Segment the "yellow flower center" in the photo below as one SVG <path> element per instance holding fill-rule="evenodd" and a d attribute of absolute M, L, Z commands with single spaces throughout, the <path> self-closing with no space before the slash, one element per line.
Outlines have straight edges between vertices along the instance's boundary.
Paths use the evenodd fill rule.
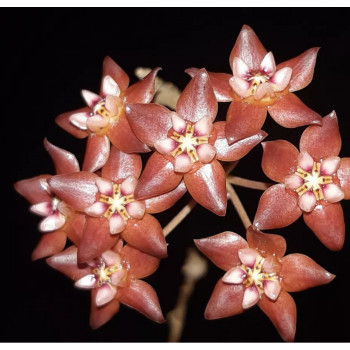
<path fill-rule="evenodd" d="M 170 138 L 177 142 L 178 146 L 171 152 L 172 156 L 175 158 L 185 152 L 187 153 L 193 163 L 199 160 L 196 149 L 196 146 L 208 143 L 209 135 L 203 136 L 196 136 L 194 130 L 194 124 L 187 124 L 186 129 L 184 135 L 178 133 L 174 131 L 173 134 Z"/>
<path fill-rule="evenodd" d="M 267 82 L 269 80 L 269 76 L 265 75 L 262 75 L 261 73 L 257 73 L 246 80 L 251 81 L 251 85 L 250 90 L 251 95 L 255 95 L 257 89 L 259 85 L 260 85 Z"/>
<path fill-rule="evenodd" d="M 99 264 L 97 268 L 93 269 L 93 271 L 92 271 L 96 278 L 98 282 L 97 281 L 97 286 L 99 287 L 104 284 L 107 283 L 111 283 L 111 275 L 117 271 L 118 271 L 124 268 L 123 267 L 122 263 L 119 263 L 115 265 L 111 266 L 106 266 L 103 260 L 101 259 Z"/>
<path fill-rule="evenodd" d="M 302 185 L 296 189 L 296 193 L 301 196 L 308 191 L 312 190 L 317 200 L 323 200 L 324 196 L 321 185 L 325 185 L 328 184 L 333 183 L 333 179 L 331 175 L 320 176 L 321 163 L 317 162 L 314 162 L 313 167 L 311 173 L 308 172 L 298 167 L 294 175 L 301 177 L 304 181 L 303 185 Z"/>
<path fill-rule="evenodd" d="M 124 221 L 126 221 L 131 218 L 131 217 L 125 207 L 128 204 L 135 201 L 133 194 L 125 196 L 122 195 L 121 190 L 121 184 L 113 184 L 113 192 L 112 196 L 109 196 L 102 194 L 99 200 L 101 202 L 109 204 L 108 208 L 104 214 L 104 217 L 110 219 L 112 215 L 116 212 L 122 217 Z"/>

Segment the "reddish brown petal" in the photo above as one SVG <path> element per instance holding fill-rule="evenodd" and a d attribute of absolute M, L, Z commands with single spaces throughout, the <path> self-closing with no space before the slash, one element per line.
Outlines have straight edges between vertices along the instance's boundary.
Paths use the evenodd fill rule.
<path fill-rule="evenodd" d="M 297 96 L 292 93 L 289 93 L 279 98 L 274 104 L 268 107 L 269 113 L 274 120 L 280 125 L 287 128 L 293 128 L 313 124 L 322 124 L 322 119 L 320 115 L 305 105 Z"/>
<path fill-rule="evenodd" d="M 188 173 L 184 175 L 184 180 L 188 190 L 196 202 L 218 215 L 224 216 L 226 212 L 227 199 L 226 184 L 226 177 L 224 169 L 218 161 L 214 159 L 211 163 L 206 164 L 202 166 L 194 173 Z"/>
<path fill-rule="evenodd" d="M 91 296 L 90 317 L 89 322 L 90 326 L 92 329 L 96 329 L 100 327 L 106 323 L 119 311 L 120 305 L 119 301 L 116 299 L 114 299 L 105 305 L 101 307 L 97 307 L 96 304 L 96 297 L 97 289 L 92 289 L 91 292 Z"/>
<path fill-rule="evenodd" d="M 91 134 L 88 138 L 86 148 L 84 160 L 82 170 L 87 171 L 94 172 L 103 167 L 109 157 L 110 145 L 108 138 L 104 135 L 100 136 L 95 134 Z"/>
<path fill-rule="evenodd" d="M 50 155 L 55 166 L 56 174 L 61 174 L 65 173 L 76 172 L 80 170 L 78 161 L 75 156 L 71 153 L 52 144 L 45 137 L 44 142 L 44 146 L 47 151 Z"/>
<path fill-rule="evenodd" d="M 228 110 L 226 117 L 226 137 L 229 144 L 251 136 L 257 134 L 260 130 L 265 121 L 266 117 L 266 107 L 256 106 L 248 103 L 242 102 L 232 102 Z"/>
<path fill-rule="evenodd" d="M 276 70 L 279 70 L 285 67 L 289 67 L 292 68 L 292 76 L 290 82 L 290 87 L 289 89 L 291 92 L 300 90 L 307 86 L 312 80 L 318 51 L 319 51 L 319 47 L 315 47 L 307 50 L 298 56 L 294 58 L 287 61 L 281 63 L 277 65 Z"/>
<path fill-rule="evenodd" d="M 83 211 L 87 207 L 91 205 L 95 202 L 96 193 L 98 192 L 98 188 L 95 184 L 95 180 L 99 177 L 95 174 L 88 172 L 82 171 L 74 173 L 58 175 L 51 177 L 48 181 L 49 185 L 59 198 L 74 209 L 76 210 Z"/>
<path fill-rule="evenodd" d="M 335 277 L 335 276 L 328 272 L 315 262 L 314 260 L 307 256 L 302 254 L 292 254 L 285 256 L 282 260 L 281 264 L 280 277 L 282 278 L 282 282 L 286 291 L 291 292 L 295 292 L 304 290 L 331 282 Z"/>
<path fill-rule="evenodd" d="M 345 226 L 344 219 L 343 210 L 340 203 L 335 203 L 324 206 L 320 205 L 316 206 L 312 212 L 308 213 L 304 213 L 304 220 L 306 224 L 315 234 L 322 243 L 329 249 L 335 251 L 342 249 L 344 243 L 345 237 Z"/>
<path fill-rule="evenodd" d="M 180 96 L 176 106 L 176 112 L 183 118 L 194 123 L 206 116 L 207 116 L 214 120 L 216 116 L 218 107 L 216 98 L 207 72 L 204 68 L 199 70 L 197 74 L 193 77 Z"/>
<path fill-rule="evenodd" d="M 126 116 L 124 111 L 120 116 L 117 122 L 113 125 L 109 131 L 108 135 L 107 135 L 112 144 L 117 148 L 126 153 L 143 153 L 151 151 L 146 144 L 142 143 L 136 136 L 131 128 L 128 120 Z"/>
<path fill-rule="evenodd" d="M 75 212 L 71 217 L 67 217 L 65 226 L 64 227 L 64 231 L 69 239 L 76 245 L 79 245 L 81 237 L 82 237 L 86 219 L 86 215 Z"/>
<path fill-rule="evenodd" d="M 198 239 L 194 240 L 195 243 L 198 249 L 204 254 L 216 265 L 220 268 L 226 271 L 233 267 L 241 264 L 240 260 L 238 256 L 238 250 L 241 249 L 248 248 L 247 242 L 239 235 L 233 232 L 226 231 L 222 233 L 202 239 Z"/>
<path fill-rule="evenodd" d="M 84 232 L 79 244 L 78 251 L 78 262 L 87 262 L 100 255 L 107 250 L 112 248 L 118 240 L 119 236 L 110 234 L 109 225 L 109 221 L 105 218 L 99 218 L 87 217 Z"/>
<path fill-rule="evenodd" d="M 46 257 L 51 256 L 60 252 L 64 249 L 66 242 L 67 235 L 62 231 L 55 231 L 51 233 L 43 234 L 39 242 L 33 251 L 31 257 L 33 261 Z"/>
<path fill-rule="evenodd" d="M 277 140 L 275 141 L 268 141 L 262 143 L 263 149 L 262 168 L 266 176 L 267 176 L 274 181 L 278 182 L 283 183 L 285 176 L 294 172 L 294 170 L 299 152 L 295 146 L 289 142 L 284 140 Z"/>
<path fill-rule="evenodd" d="M 296 327 L 297 313 L 296 306 L 294 300 L 290 294 L 282 290 L 276 301 L 270 301 L 264 294 L 258 305 L 263 312 L 264 312 L 274 325 L 283 340 L 289 342 L 293 341 L 295 336 Z"/>
<path fill-rule="evenodd" d="M 126 90 L 125 95 L 125 103 L 150 103 L 154 97 L 155 89 L 155 79 L 158 72 L 162 68 L 155 68 L 144 78 L 131 86 Z"/>
<path fill-rule="evenodd" d="M 229 102 L 233 100 L 233 93 L 232 88 L 229 84 L 229 80 L 232 76 L 232 75 L 224 73 L 208 72 L 214 91 L 215 96 L 218 102 Z M 199 69 L 197 68 L 190 68 L 185 70 L 186 73 L 193 77 L 195 76 Z"/>
<path fill-rule="evenodd" d="M 162 229 L 157 219 L 156 220 L 153 216 L 146 213 L 142 220 L 137 220 L 135 219 L 129 220 L 127 226 L 121 234 L 123 238 L 128 243 L 134 247 L 144 252 L 156 257 L 161 258 L 165 258 L 167 255 L 167 245 L 163 233 Z"/>
<path fill-rule="evenodd" d="M 108 56 L 103 59 L 102 76 L 104 77 L 107 75 L 111 76 L 117 83 L 121 91 L 125 91 L 128 87 L 129 83 L 129 77 L 125 72 L 111 57 Z M 101 92 L 102 90 L 102 85 L 101 87 Z"/>
<path fill-rule="evenodd" d="M 134 195 L 136 199 L 143 199 L 158 196 L 168 192 L 176 188 L 182 179 L 184 175 L 177 173 L 175 173 L 173 163 L 168 160 L 162 155 L 155 151 L 148 160 L 139 180 L 138 184 L 135 190 Z"/>
<path fill-rule="evenodd" d="M 63 129 L 75 137 L 80 139 L 84 138 L 88 136 L 87 132 L 76 127 L 72 124 L 70 123 L 69 118 L 72 114 L 84 112 L 86 112 L 90 113 L 90 111 L 91 111 L 89 107 L 84 107 L 75 110 L 63 113 L 56 117 L 55 122 Z"/>
<path fill-rule="evenodd" d="M 141 172 L 142 168 L 142 163 L 140 155 L 131 153 L 132 154 L 125 153 L 121 151 L 112 145 L 110 150 L 110 154 L 108 159 L 106 163 L 102 169 L 102 177 L 106 178 L 116 183 L 120 182 L 130 176 L 135 176 L 133 177 L 138 178 Z"/>
<path fill-rule="evenodd" d="M 160 260 L 157 258 L 148 254 L 146 254 L 128 244 L 123 247 L 122 252 L 123 258 L 129 263 L 130 267 L 129 271 L 132 277 L 138 279 L 144 278 L 154 273 L 157 269 L 159 265 Z"/>
<path fill-rule="evenodd" d="M 262 195 L 259 202 L 253 225 L 259 230 L 281 228 L 289 225 L 296 221 L 300 216 L 302 212 L 298 205 L 296 197 L 285 190 L 285 186 L 282 184 L 278 184 L 268 188 Z"/>
<path fill-rule="evenodd" d="M 45 181 L 51 177 L 51 175 L 47 175 L 42 175 L 31 178 L 18 181 L 14 185 L 15 190 L 27 200 L 32 204 L 43 202 L 51 202 L 51 197 L 42 185 L 40 179 Z"/>
<path fill-rule="evenodd" d="M 229 64 L 231 68 L 234 57 L 238 57 L 242 59 L 251 69 L 255 70 L 259 70 L 260 64 L 267 52 L 266 50 L 253 30 L 248 25 L 244 25 L 241 30 L 232 50 L 229 59 Z"/>
<path fill-rule="evenodd" d="M 254 147 L 264 139 L 268 134 L 262 130 L 256 134 L 236 142 L 231 145 L 229 145 L 225 136 L 225 122 L 218 122 L 214 123 L 214 127 L 217 131 L 217 138 L 214 144 L 217 154 L 217 159 L 223 161 L 233 161 L 238 160 L 242 158 Z"/>
<path fill-rule="evenodd" d="M 158 323 L 162 323 L 165 322 L 161 309 L 157 295 L 153 288 L 147 283 L 141 280 L 132 280 L 128 287 L 122 287 L 118 288 L 117 298 L 121 303 L 126 305 L 136 310 L 150 319 Z"/>
<path fill-rule="evenodd" d="M 322 119 L 322 126 L 310 126 L 306 128 L 301 137 L 300 142 L 300 152 L 306 151 L 313 157 L 319 159 L 328 156 L 336 156 L 339 154 L 341 147 L 341 140 L 338 123 L 337 116 L 334 110 Z"/>
<path fill-rule="evenodd" d="M 238 285 L 224 283 L 221 278 L 217 283 L 213 291 L 209 301 L 206 307 L 204 316 L 206 320 L 211 320 L 223 318 L 236 315 L 241 313 L 244 311 L 242 305 L 243 300 L 244 288 L 242 284 Z"/>
<path fill-rule="evenodd" d="M 50 257 L 46 261 L 50 267 L 55 269 L 64 274 L 75 281 L 90 273 L 91 273 L 91 268 L 84 265 L 80 267 L 78 266 L 77 257 L 77 246 L 71 246 L 60 253 Z"/>
<path fill-rule="evenodd" d="M 337 172 L 337 176 L 340 182 L 340 185 L 341 189 L 344 193 L 344 199 L 350 199 L 350 158 L 341 158 L 339 168 Z"/>
<path fill-rule="evenodd" d="M 186 193 L 187 189 L 185 184 L 182 180 L 179 185 L 173 190 L 166 193 L 162 195 L 150 198 L 145 200 L 146 210 L 149 214 L 158 213 L 164 211 L 170 208 L 171 207 Z"/>
<path fill-rule="evenodd" d="M 156 104 L 131 104 L 126 107 L 126 114 L 132 128 L 138 138 L 144 143 L 152 147 L 153 147 L 155 142 L 158 140 L 166 138 L 168 132 L 172 126 L 172 122 L 171 117 L 173 112 L 163 106 Z"/>
<path fill-rule="evenodd" d="M 249 247 L 252 248 L 256 248 L 262 252 L 262 254 L 271 254 L 275 255 L 279 258 L 283 257 L 286 251 L 286 241 L 282 236 L 274 234 L 269 233 L 267 234 L 255 229 L 251 225 L 247 230 L 246 235 Z"/>

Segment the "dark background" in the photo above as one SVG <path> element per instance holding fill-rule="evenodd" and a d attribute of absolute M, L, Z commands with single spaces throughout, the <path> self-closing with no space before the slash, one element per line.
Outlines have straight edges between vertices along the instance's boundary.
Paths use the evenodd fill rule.
<path fill-rule="evenodd" d="M 40 237 L 37 227 L 40 218 L 28 212 L 29 203 L 12 190 L 13 182 L 45 173 L 54 173 L 52 163 L 42 144 L 44 137 L 56 145 L 75 153 L 81 162 L 86 141 L 76 139 L 58 127 L 53 121 L 58 114 L 83 106 L 79 91 L 83 88 L 98 92 L 103 58 L 108 54 L 130 75 L 132 83 L 136 81 L 133 71 L 139 66 L 164 68 L 158 75 L 183 89 L 190 79 L 183 71 L 190 66 L 203 67 L 210 71 L 231 73 L 228 57 L 243 24 L 251 25 L 268 51 L 272 50 L 277 63 L 296 56 L 311 47 L 321 46 L 312 83 L 297 94 L 308 106 L 324 116 L 335 109 L 338 115 L 343 144 L 340 157 L 350 156 L 349 121 L 350 42 L 349 9 L 230 8 L 224 9 L 176 8 L 148 8 L 140 9 L 113 8 L 109 9 L 32 9 L 2 10 L 1 38 L 3 64 L 2 83 L 6 90 L 2 102 L 3 108 L 3 162 L 10 160 L 10 212 L 4 215 L 2 274 L 2 290 L 5 294 L 1 308 L 2 320 L 1 341 L 18 342 L 167 342 L 168 326 L 155 324 L 135 311 L 123 306 L 118 314 L 106 325 L 94 332 L 88 325 L 90 296 L 88 292 L 75 289 L 69 279 L 47 266 L 43 260 L 32 262 L 30 256 Z M 331 284 L 293 294 L 298 310 L 296 342 L 348 342 L 350 338 L 348 317 L 350 309 L 348 282 L 350 259 L 349 232 L 343 249 L 339 252 L 332 252 L 325 248 L 300 219 L 289 227 L 273 232 L 283 234 L 288 244 L 287 253 L 304 253 L 338 277 Z M 187 318 L 181 342 L 280 342 L 281 339 L 272 324 L 257 306 L 241 315 L 217 321 L 206 321 L 203 317 L 205 307 L 217 280 L 223 275 L 222 271 L 208 261 L 208 274 L 197 284 L 189 305 Z M 244 227 L 229 202 L 226 217 L 220 218 L 198 206 L 168 238 L 168 258 L 163 261 L 156 273 L 146 279 L 157 291 L 164 315 L 174 307 L 182 280 L 181 267 L 188 247 L 193 247 L 193 238 L 203 238 L 229 229 L 244 236 Z M 257 180 L 267 180 L 260 168 L 262 148 L 258 146 L 241 161 L 234 174 Z M 269 133 L 268 140 L 287 139 L 297 146 L 303 128 L 283 129 L 268 117 L 263 129 Z M 249 215 L 253 219 L 261 192 L 235 187 Z M 157 217 L 163 226 L 190 199 L 187 195 L 174 208 Z M 342 201 L 348 229 L 349 225 L 350 202 Z M 221 104 L 218 118 L 223 120 L 228 104 Z"/>

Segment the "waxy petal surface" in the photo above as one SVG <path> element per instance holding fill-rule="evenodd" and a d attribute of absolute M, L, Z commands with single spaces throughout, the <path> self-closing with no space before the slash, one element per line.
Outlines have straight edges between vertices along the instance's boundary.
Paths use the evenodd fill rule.
<path fill-rule="evenodd" d="M 242 306 L 243 297 L 244 293 L 244 288 L 242 284 L 238 285 L 232 284 L 226 284 L 220 279 L 217 283 L 213 291 L 205 310 L 205 314 L 204 315 L 205 319 L 210 320 L 223 318 L 236 315 L 242 313 L 244 310 Z"/>
<path fill-rule="evenodd" d="M 46 257 L 54 255 L 60 252 L 64 249 L 66 242 L 67 237 L 64 231 L 55 231 L 50 233 L 43 234 L 39 242 L 33 251 L 31 257 L 33 261 Z"/>
<path fill-rule="evenodd" d="M 262 168 L 266 176 L 267 176 L 272 180 L 278 182 L 283 183 L 286 176 L 294 172 L 295 168 L 297 165 L 296 161 L 299 154 L 299 152 L 295 146 L 289 142 L 284 140 L 278 140 L 274 141 L 268 141 L 262 143 L 263 149 Z"/>
<path fill-rule="evenodd" d="M 91 292 L 91 296 L 90 317 L 89 322 L 90 326 L 92 329 L 96 329 L 102 326 L 106 323 L 119 311 L 120 305 L 119 301 L 116 299 L 114 299 L 107 304 L 101 307 L 97 307 L 96 304 L 96 295 L 97 291 L 98 290 L 94 289 Z"/>
<path fill-rule="evenodd" d="M 122 287 L 118 288 L 117 299 L 123 304 L 136 310 L 150 319 L 158 323 L 162 323 L 165 322 L 161 309 L 157 295 L 153 288 L 147 283 L 141 280 L 131 280 L 129 287 Z"/>
<path fill-rule="evenodd" d="M 44 146 L 50 155 L 53 161 L 55 168 L 57 174 L 62 174 L 67 173 L 76 172 L 80 170 L 78 161 L 75 156 L 71 153 L 52 144 L 45 138 L 44 141 Z"/>
<path fill-rule="evenodd" d="M 132 154 L 125 153 L 121 151 L 112 145 L 110 150 L 110 154 L 108 159 L 102 169 L 102 177 L 109 179 L 115 183 L 119 183 L 123 180 L 130 176 L 135 176 L 133 177 L 138 178 L 141 172 L 142 166 L 142 161 L 140 155 L 131 153 Z"/>
<path fill-rule="evenodd" d="M 233 92 L 229 82 L 231 75 L 226 73 L 222 73 L 208 72 L 211 81 L 215 96 L 218 102 L 229 102 L 233 100 Z"/>
<path fill-rule="evenodd" d="M 154 273 L 157 269 L 159 265 L 160 260 L 157 258 L 148 254 L 144 253 L 128 244 L 123 247 L 122 252 L 123 256 L 130 265 L 130 269 L 129 271 L 133 278 L 139 279 L 144 278 Z"/>
<path fill-rule="evenodd" d="M 125 72 L 111 57 L 108 56 L 104 58 L 103 62 L 102 71 L 102 75 L 103 77 L 108 75 L 112 77 L 115 82 L 117 83 L 121 90 L 121 91 L 125 91 L 128 87 L 129 83 L 129 77 Z M 102 91 L 102 87 L 101 85 L 101 89 Z"/>
<path fill-rule="evenodd" d="M 173 113 L 165 107 L 157 104 L 138 104 L 134 103 L 136 104 L 131 104 L 126 107 L 126 114 L 132 128 L 135 134 L 141 141 L 149 146 L 153 147 L 155 142 L 159 140 L 167 138 L 167 132 L 171 129 L 172 125 L 171 118 Z"/>
<path fill-rule="evenodd" d="M 255 230 L 251 225 L 247 230 L 246 234 L 248 243 L 250 248 L 255 248 L 259 250 L 262 256 L 271 255 L 275 254 L 278 258 L 282 258 L 286 251 L 286 241 L 282 236 L 270 233 L 266 234 L 258 230 Z"/>
<path fill-rule="evenodd" d="M 272 302 L 265 295 L 258 303 L 258 305 L 271 321 L 284 341 L 290 342 L 294 340 L 296 328 L 296 319 L 297 313 L 296 306 L 294 300 L 289 293 L 282 291 L 276 301 Z"/>
<path fill-rule="evenodd" d="M 91 268 L 87 266 L 81 267 L 78 266 L 77 255 L 77 246 L 71 246 L 60 253 L 52 256 L 46 260 L 49 266 L 55 269 L 64 274 L 70 278 L 75 281 L 78 280 L 84 276 L 91 273 Z"/>
<path fill-rule="evenodd" d="M 92 110 L 88 107 L 85 107 L 78 109 L 60 114 L 55 120 L 56 124 L 60 126 L 63 129 L 75 137 L 80 139 L 84 138 L 88 136 L 88 132 L 80 129 L 73 125 L 70 121 L 70 116 L 77 113 L 90 113 Z"/>
<path fill-rule="evenodd" d="M 177 187 L 182 179 L 183 175 L 174 172 L 174 164 L 158 152 L 154 152 L 150 157 L 147 162 L 145 168 L 142 173 L 137 186 L 134 193 L 135 199 L 144 199 L 161 195 L 170 191 Z"/>
<path fill-rule="evenodd" d="M 187 191 L 187 188 L 184 182 L 185 181 L 181 181 L 179 185 L 173 190 L 161 195 L 155 197 L 149 198 L 144 201 L 146 206 L 146 211 L 151 214 L 154 213 L 158 213 L 166 210 L 173 206 Z"/>
<path fill-rule="evenodd" d="M 88 217 L 86 220 L 86 224 L 84 230 L 84 232 L 79 245 L 78 252 L 78 262 L 88 262 L 93 259 L 99 256 L 107 250 L 112 248 L 118 241 L 118 235 L 110 235 L 109 223 L 106 218 L 100 218 Z"/>
<path fill-rule="evenodd" d="M 320 115 L 305 105 L 297 96 L 292 93 L 287 93 L 289 94 L 284 95 L 277 99 L 275 103 L 268 107 L 269 113 L 274 120 L 280 125 L 287 128 L 294 128 L 306 125 L 312 124 L 316 124 L 320 125 L 322 123 L 322 119 Z"/>
<path fill-rule="evenodd" d="M 153 216 L 146 213 L 142 220 L 138 220 L 134 219 L 128 220 L 127 226 L 121 234 L 124 240 L 131 245 L 136 248 L 144 252 L 156 257 L 161 258 L 165 258 L 167 255 L 167 246 L 162 229 L 159 222 Z"/>
<path fill-rule="evenodd" d="M 224 169 L 218 161 L 214 159 L 211 163 L 203 165 L 195 173 L 188 173 L 184 175 L 184 180 L 188 190 L 196 202 L 218 215 L 223 216 L 226 212 L 227 201 L 226 186 L 226 177 Z"/>
<path fill-rule="evenodd" d="M 306 224 L 315 234 L 318 238 L 327 248 L 331 250 L 336 251 L 340 250 L 343 246 L 345 238 L 345 227 L 343 210 L 340 203 L 336 203 L 328 205 L 317 205 L 314 210 L 310 213 L 304 213 L 304 220 Z"/>
<path fill-rule="evenodd" d="M 182 93 L 179 98 L 176 107 L 176 112 L 183 118 L 194 123 L 206 116 L 207 116 L 214 120 L 216 116 L 218 107 L 217 102 L 209 76 L 205 69 L 200 69 L 197 73 L 191 80 Z"/>
<path fill-rule="evenodd" d="M 88 138 L 86 148 L 84 160 L 82 169 L 85 171 L 94 172 L 103 167 L 108 159 L 110 150 L 110 143 L 108 139 L 105 135 L 100 136 L 95 134 L 91 134 Z"/>
<path fill-rule="evenodd" d="M 248 103 L 242 102 L 232 102 L 228 110 L 226 118 L 226 137 L 229 144 L 251 136 L 257 134 L 260 130 L 265 121 L 267 112 L 265 107 L 256 106 Z"/>
<path fill-rule="evenodd" d="M 264 47 L 255 33 L 248 25 L 244 25 L 241 30 L 232 50 L 230 54 L 229 61 L 231 67 L 234 57 L 238 57 L 246 63 L 251 69 L 255 70 L 259 70 L 261 62 L 267 53 L 266 49 Z"/>
<path fill-rule="evenodd" d="M 155 68 L 145 77 L 141 80 L 132 85 L 126 90 L 125 95 L 125 103 L 150 103 L 154 97 L 155 89 L 155 79 L 158 72 L 161 68 Z"/>
<path fill-rule="evenodd" d="M 322 126 L 310 126 L 306 128 L 301 137 L 300 142 L 300 152 L 304 151 L 308 152 L 311 156 L 317 159 L 322 158 L 329 156 L 336 156 L 339 154 L 341 147 L 341 140 L 338 123 L 337 117 L 335 111 L 333 111 L 322 119 Z"/>
<path fill-rule="evenodd" d="M 35 177 L 18 181 L 14 185 L 15 190 L 21 195 L 28 201 L 33 204 L 44 202 L 51 202 L 51 197 L 48 193 L 45 187 L 48 186 L 46 180 L 52 176 L 50 175 L 41 175 Z"/>
<path fill-rule="evenodd" d="M 314 72 L 314 68 L 316 63 L 317 54 L 319 50 L 319 47 L 315 47 L 307 50 L 298 56 L 291 59 L 283 62 L 277 65 L 277 70 L 286 67 L 292 68 L 292 76 L 290 82 L 290 86 L 289 90 L 291 92 L 300 90 L 307 86 L 312 80 Z"/>
<path fill-rule="evenodd" d="M 340 187 L 344 194 L 344 199 L 350 199 L 350 158 L 341 158 L 339 168 L 337 172 L 337 176 L 340 182 Z"/>
<path fill-rule="evenodd" d="M 331 281 L 336 277 L 330 273 L 317 264 L 314 260 L 307 256 L 302 254 L 289 254 L 282 259 L 281 265 L 280 276 L 282 280 L 285 290 L 289 292 L 295 292 L 304 290 L 331 282 Z"/>
<path fill-rule="evenodd" d="M 259 230 L 279 228 L 287 226 L 296 221 L 300 216 L 302 212 L 298 206 L 297 199 L 294 195 L 290 194 L 285 190 L 285 186 L 282 184 L 277 184 L 268 188 L 262 195 L 259 202 L 253 225 Z"/>
<path fill-rule="evenodd" d="M 123 111 L 119 118 L 113 125 L 110 129 L 107 136 L 113 145 L 117 148 L 126 153 L 145 153 L 150 151 L 147 145 L 143 143 L 138 139 L 134 133 L 124 112 Z"/>
<path fill-rule="evenodd" d="M 98 190 L 95 184 L 96 179 L 98 176 L 94 174 L 89 172 L 82 171 L 76 173 L 57 175 L 52 177 L 48 181 L 49 185 L 61 200 L 71 207 L 76 210 L 83 211 L 87 207 L 91 205 L 95 202 L 95 198 Z"/>
<path fill-rule="evenodd" d="M 227 231 L 216 235 L 201 239 L 195 239 L 194 242 L 199 250 L 209 258 L 215 265 L 224 270 L 227 271 L 233 267 L 237 266 L 241 264 L 241 262 L 238 256 L 238 251 L 241 249 L 248 248 L 247 242 L 239 235 L 233 232 Z"/>

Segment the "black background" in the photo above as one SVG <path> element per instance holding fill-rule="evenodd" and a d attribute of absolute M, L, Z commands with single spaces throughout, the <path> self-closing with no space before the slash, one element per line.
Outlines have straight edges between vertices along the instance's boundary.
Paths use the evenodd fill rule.
<path fill-rule="evenodd" d="M 296 56 L 311 47 L 321 46 L 312 83 L 297 94 L 308 106 L 324 116 L 334 109 L 338 115 L 343 144 L 340 157 L 350 156 L 349 122 L 350 42 L 349 9 L 287 8 L 228 8 L 224 9 L 176 8 L 136 8 L 82 9 L 32 9 L 2 10 L 1 35 L 3 65 L 2 84 L 5 89 L 2 102 L 3 148 L 3 172 L 10 170 L 10 213 L 4 215 L 2 273 L 2 290 L 4 294 L 1 312 L 5 326 L 1 331 L 1 341 L 18 342 L 167 342 L 168 326 L 155 324 L 135 311 L 123 306 L 118 314 L 106 325 L 94 332 L 88 325 L 90 297 L 88 292 L 75 289 L 69 279 L 47 266 L 43 260 L 31 262 L 31 253 L 41 236 L 37 229 L 40 218 L 28 212 L 29 203 L 12 190 L 12 182 L 46 173 L 55 173 L 50 158 L 42 146 L 44 136 L 56 145 L 75 153 L 81 162 L 86 141 L 76 139 L 58 127 L 53 121 L 58 114 L 83 106 L 79 91 L 83 88 L 98 92 L 103 58 L 108 54 L 129 74 L 132 83 L 136 81 L 133 71 L 138 66 L 163 68 L 159 75 L 183 89 L 190 79 L 183 71 L 189 67 L 204 67 L 211 71 L 231 73 L 228 58 L 242 25 L 247 24 L 253 28 L 268 51 L 273 51 L 277 63 Z M 287 253 L 304 253 L 338 277 L 331 284 L 292 294 L 297 304 L 298 314 L 296 342 L 348 342 L 350 338 L 348 317 L 350 304 L 348 284 L 350 260 L 349 232 L 343 249 L 339 252 L 332 252 L 325 248 L 300 219 L 289 227 L 271 232 L 283 234 L 288 244 Z M 222 271 L 208 261 L 208 274 L 197 284 L 189 305 L 187 318 L 181 342 L 281 342 L 280 338 L 273 325 L 257 306 L 241 315 L 217 321 L 206 321 L 203 317 L 205 307 L 217 280 L 223 275 Z M 181 267 L 188 247 L 193 247 L 193 238 L 203 238 L 229 229 L 244 236 L 244 229 L 239 218 L 229 202 L 226 217 L 220 218 L 198 206 L 168 237 L 168 258 L 163 261 L 156 273 L 146 279 L 157 291 L 164 315 L 174 307 L 182 280 Z M 234 174 L 256 180 L 267 180 L 260 168 L 262 149 L 260 144 L 241 160 Z M 269 133 L 268 140 L 286 139 L 298 146 L 298 140 L 304 128 L 284 129 L 268 117 L 263 129 Z M 253 219 L 261 192 L 235 187 L 249 215 Z M 157 216 L 163 226 L 190 198 L 186 196 L 172 210 Z M 342 201 L 348 229 L 349 227 L 350 202 Z M 221 104 L 218 118 L 223 120 L 228 104 Z M 7 194 L 1 201 L 7 206 Z M 9 219 L 11 228 L 6 228 Z"/>

